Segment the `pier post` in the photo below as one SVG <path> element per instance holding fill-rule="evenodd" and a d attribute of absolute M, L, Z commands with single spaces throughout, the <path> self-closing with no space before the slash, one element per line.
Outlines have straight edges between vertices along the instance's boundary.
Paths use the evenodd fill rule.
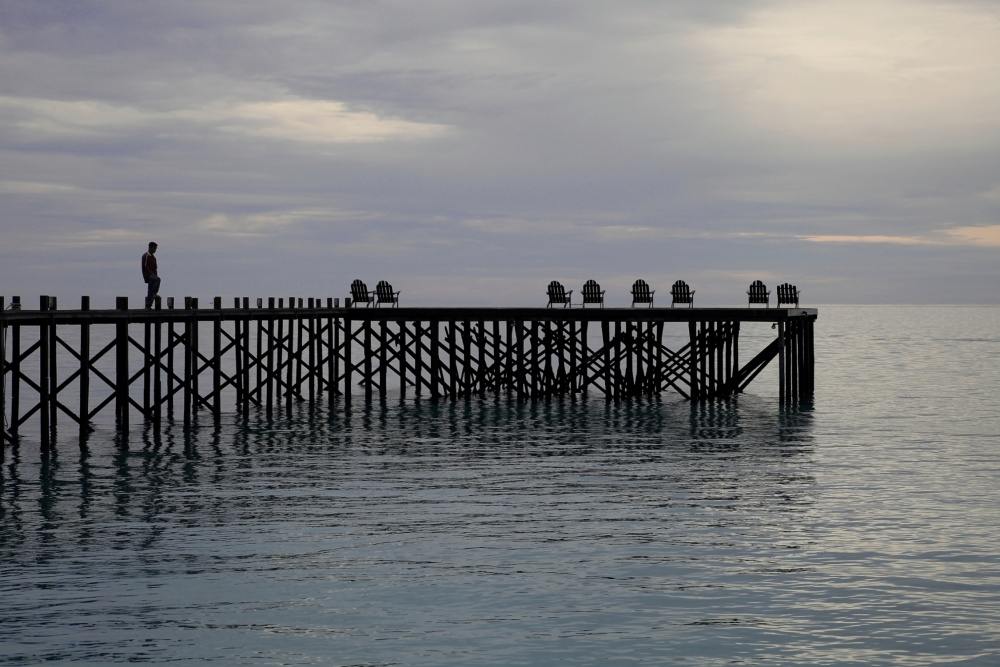
<path fill-rule="evenodd" d="M 266 409 L 265 409 L 267 420 L 271 421 L 273 417 L 274 391 L 274 353 L 277 343 L 274 330 L 275 323 L 273 312 L 275 305 L 275 301 L 274 297 L 268 297 L 268 313 L 266 314 L 267 330 L 266 368 L 264 380 L 266 384 L 265 401 Z"/>
<path fill-rule="evenodd" d="M 364 361 L 363 365 L 364 373 L 363 379 L 366 402 L 371 402 L 373 397 L 373 374 L 374 372 L 372 348 L 372 321 L 367 319 L 362 322 L 363 338 Z"/>
<path fill-rule="evenodd" d="M 338 317 L 332 317 L 328 320 L 329 361 L 328 404 L 332 408 L 339 388 L 341 337 L 342 318 Z M 340 307 L 338 303 L 336 307 Z"/>
<path fill-rule="evenodd" d="M 432 399 L 438 399 L 441 395 L 441 374 L 439 324 L 438 320 L 432 320 L 428 322 L 430 338 L 430 371 L 431 379 L 430 393 Z"/>
<path fill-rule="evenodd" d="M 50 328 L 47 321 L 42 320 L 39 325 L 39 394 L 41 450 L 44 456 L 48 454 L 51 442 L 50 419 L 51 415 L 50 404 L 50 374 L 49 361 L 50 349 L 49 345 L 50 339 Z M 48 296 L 40 296 L 39 311 L 44 312 L 48 310 Z"/>
<path fill-rule="evenodd" d="M 273 374 L 275 385 L 275 398 L 276 402 L 280 402 L 282 398 L 287 392 L 287 387 L 283 386 L 282 372 L 285 366 L 284 361 L 285 340 L 284 331 L 284 319 L 281 315 L 276 315 L 275 320 L 277 327 L 277 335 L 274 344 L 276 347 L 276 364 Z M 278 309 L 283 311 L 284 305 L 284 297 L 278 297 Z"/>
<path fill-rule="evenodd" d="M 128 352 L 128 323 L 126 319 L 119 319 L 116 324 L 116 382 L 115 386 L 116 408 L 116 415 L 121 444 L 123 448 L 127 448 L 129 425 L 129 375 Z M 128 297 L 116 297 L 116 310 L 121 311 L 128 311 Z"/>
<path fill-rule="evenodd" d="M 47 408 L 49 412 L 50 430 L 50 447 L 56 447 L 58 415 L 58 393 L 59 389 L 58 378 L 58 366 L 56 362 L 57 356 L 58 332 L 54 316 L 46 320 L 45 326 L 49 329 L 48 336 L 48 375 L 49 397 Z M 48 310 L 52 312 L 58 310 L 57 296 L 48 296 Z"/>
<path fill-rule="evenodd" d="M 175 391 L 175 351 L 178 340 L 175 335 L 175 330 L 174 319 L 170 317 L 167 329 L 167 410 L 168 418 L 173 419 L 174 412 L 173 408 Z M 172 311 L 175 307 L 174 297 L 167 297 L 167 308 Z"/>
<path fill-rule="evenodd" d="M 488 372 L 489 368 L 487 364 L 487 344 L 486 322 L 480 319 L 477 324 L 478 370 L 477 376 L 478 388 L 478 394 L 481 399 L 486 398 Z"/>
<path fill-rule="evenodd" d="M 292 414 L 292 405 L 294 389 L 293 380 L 295 363 L 298 357 L 295 345 L 295 336 L 294 325 L 297 321 L 293 315 L 288 318 L 287 349 L 286 377 L 283 396 L 285 400 L 286 412 L 286 418 L 291 418 Z M 295 298 L 289 297 L 289 308 L 295 308 Z M 279 320 L 279 332 L 282 325 Z"/>
<path fill-rule="evenodd" d="M 783 321 L 777 322 L 778 338 L 778 365 L 779 402 L 784 405 L 788 399 L 788 393 L 786 385 L 786 378 L 787 374 L 785 352 L 785 333 L 786 327 Z"/>
<path fill-rule="evenodd" d="M 142 370 L 143 378 L 143 413 L 145 418 L 149 421 L 152 411 L 151 397 L 152 383 L 152 322 L 146 320 L 143 324 L 144 337 L 143 335 L 143 366 Z"/>
<path fill-rule="evenodd" d="M 244 368 L 247 361 L 244 356 L 245 350 L 243 335 L 244 326 L 240 309 L 240 297 L 234 297 L 234 311 L 236 315 L 233 319 L 233 326 L 232 347 L 234 352 L 235 372 L 233 378 L 233 385 L 236 392 L 235 404 L 237 412 L 245 417 L 246 411 L 243 402 L 245 388 L 244 377 Z"/>
<path fill-rule="evenodd" d="M 222 308 L 221 297 L 216 296 L 213 303 L 214 311 L 212 320 L 213 330 L 213 343 L 212 372 L 213 388 L 212 411 L 213 417 L 217 422 L 221 417 L 222 354 L 222 321 L 220 312 Z"/>
<path fill-rule="evenodd" d="M 692 321 L 688 323 L 689 333 L 689 350 L 688 369 L 690 394 L 691 400 L 697 400 L 701 398 L 699 388 L 697 372 L 697 357 L 698 353 L 697 334 L 697 327 L 696 322 Z"/>
<path fill-rule="evenodd" d="M 423 395 L 424 373 L 423 355 L 424 335 L 426 329 L 422 326 L 420 321 L 416 319 L 413 323 L 414 355 L 413 353 L 413 373 L 415 385 L 415 394 L 418 398 Z"/>
<path fill-rule="evenodd" d="M 6 320 L 0 320 L 0 463 L 4 462 L 5 451 L 6 443 L 9 438 L 7 431 L 6 410 L 6 384 L 7 380 L 6 375 L 7 370 L 6 351 L 6 340 L 7 324 Z M 5 298 L 0 294 L 0 313 L 3 313 L 5 309 Z"/>
<path fill-rule="evenodd" d="M 501 335 L 501 325 L 499 320 L 494 319 L 492 323 L 492 348 L 493 382 L 491 389 L 499 394 L 505 384 L 504 379 L 504 368 L 503 361 L 504 355 L 503 341 Z"/>
<path fill-rule="evenodd" d="M 456 342 L 456 330 L 457 322 L 452 321 L 445 325 L 448 362 L 448 372 L 449 376 L 447 386 L 449 395 L 455 397 L 458 393 L 458 365 Z"/>
<path fill-rule="evenodd" d="M 317 372 L 319 369 L 317 362 L 317 357 L 316 334 L 317 330 L 316 321 L 316 301 L 311 297 L 308 302 L 308 314 L 305 321 L 306 325 L 308 361 L 308 399 L 311 405 L 315 402 L 317 386 Z"/>
<path fill-rule="evenodd" d="M 237 337 L 240 342 L 237 358 L 242 360 L 238 372 L 239 381 L 238 392 L 238 399 L 244 421 L 249 420 L 250 394 L 250 367 L 251 363 L 250 342 L 250 306 L 248 297 L 244 297 L 242 303 L 242 317 L 238 319 L 240 326 Z"/>
<path fill-rule="evenodd" d="M 397 321 L 398 331 L 398 363 L 400 387 L 400 395 L 401 399 L 405 399 L 407 392 L 408 375 L 407 346 L 408 342 L 406 325 L 405 321 Z"/>
<path fill-rule="evenodd" d="M 343 321 L 344 371 L 344 397 L 349 400 L 352 394 L 352 390 L 353 376 L 352 377 L 353 366 L 352 349 L 354 340 L 353 327 L 353 321 L 351 316 L 350 303 L 347 303 Z"/>
<path fill-rule="evenodd" d="M 156 314 L 153 324 L 153 362 L 152 366 L 153 380 L 153 401 L 151 414 L 148 418 L 152 419 L 155 429 L 159 430 L 161 425 L 163 396 L 162 391 L 163 355 L 162 342 L 163 323 L 161 315 L 162 305 L 162 300 L 157 298 L 154 303 Z"/>
<path fill-rule="evenodd" d="M 501 353 L 503 371 L 503 387 L 508 399 L 518 393 L 518 377 L 516 347 L 518 338 L 515 323 L 508 319 L 503 326 L 504 333 L 503 346 Z"/>
<path fill-rule="evenodd" d="M 200 351 L 200 319 L 197 312 L 199 308 L 199 299 L 191 296 L 189 320 L 191 324 L 191 337 L 189 341 L 188 351 L 191 361 L 191 373 L 188 377 L 188 382 L 191 387 L 191 400 L 192 419 L 196 416 L 199 409 L 203 406 L 204 402 L 200 389 L 201 356 Z"/>
<path fill-rule="evenodd" d="M 21 347 L 20 349 L 21 327 L 16 321 L 10 326 L 11 332 L 11 360 L 10 364 L 11 386 L 11 413 L 9 431 L 16 446 L 19 431 L 20 415 Z M 12 309 L 20 309 L 20 296 L 13 296 L 11 305 Z"/>
<path fill-rule="evenodd" d="M 384 320 L 379 322 L 379 349 L 378 353 L 379 357 L 379 398 L 383 400 L 387 397 L 388 361 L 388 341 L 389 337 L 388 330 L 388 322 Z"/>
<path fill-rule="evenodd" d="M 194 384 L 193 349 L 196 345 L 195 330 L 197 326 L 197 321 L 191 311 L 193 305 L 191 297 L 185 297 L 184 338 L 184 369 L 182 397 L 183 405 L 183 423 L 185 427 L 190 427 L 192 420 L 192 406 L 195 394 Z"/>
<path fill-rule="evenodd" d="M 91 368 L 90 343 L 91 324 L 88 320 L 80 323 L 80 363 L 79 390 L 79 428 L 81 452 L 86 451 L 86 437 L 90 431 L 89 418 L 90 420 L 89 409 L 90 380 Z M 81 311 L 90 311 L 90 296 L 81 296 Z"/>
<path fill-rule="evenodd" d="M 521 320 L 515 320 L 513 324 L 514 328 L 514 347 L 512 351 L 515 362 L 515 371 L 512 379 L 515 384 L 516 395 L 519 401 L 525 400 L 528 396 L 527 379 L 527 368 L 526 355 L 524 351 L 525 331 L 525 322 Z"/>

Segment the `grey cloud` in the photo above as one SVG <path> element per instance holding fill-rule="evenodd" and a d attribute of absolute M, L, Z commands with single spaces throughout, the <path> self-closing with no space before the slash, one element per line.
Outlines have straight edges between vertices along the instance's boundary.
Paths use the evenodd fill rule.
<path fill-rule="evenodd" d="M 596 278 L 621 291 L 639 274 L 663 282 L 685 276 L 710 303 L 738 302 L 752 274 L 798 281 L 810 300 L 918 301 L 951 299 L 958 284 L 965 299 L 996 302 L 983 283 L 996 276 L 994 249 L 937 243 L 943 229 L 998 225 L 997 160 L 990 144 L 943 146 L 915 133 L 903 144 L 880 145 L 785 133 L 740 107 L 756 84 L 720 74 L 720 58 L 691 46 L 706 29 L 739 26 L 767 2 L 455 2 L 169 2 L 0 3 L 0 274 L 0 292 L 137 292 L 133 256 L 149 236 L 160 240 L 166 292 L 340 295 L 354 276 L 376 281 L 384 272 L 415 301 L 534 303 L 547 280 Z M 308 138 L 327 122 L 339 132 L 351 132 L 353 120 L 384 128 L 354 143 Z M 809 241 L 817 236 L 931 238 L 934 246 Z M 286 104 L 301 111 L 270 118 L 256 104 Z M 94 105 L 92 117 L 74 105 Z"/>

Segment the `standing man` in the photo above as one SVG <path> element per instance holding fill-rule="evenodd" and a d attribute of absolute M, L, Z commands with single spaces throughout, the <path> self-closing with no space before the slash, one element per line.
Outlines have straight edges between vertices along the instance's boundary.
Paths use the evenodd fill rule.
<path fill-rule="evenodd" d="M 148 251 L 142 255 L 141 265 L 144 282 L 148 284 L 147 295 L 145 301 L 145 307 L 147 310 L 152 309 L 153 303 L 157 296 L 161 281 L 158 275 L 157 268 L 157 262 L 154 256 L 158 245 L 154 242 L 150 242 L 148 246 Z"/>

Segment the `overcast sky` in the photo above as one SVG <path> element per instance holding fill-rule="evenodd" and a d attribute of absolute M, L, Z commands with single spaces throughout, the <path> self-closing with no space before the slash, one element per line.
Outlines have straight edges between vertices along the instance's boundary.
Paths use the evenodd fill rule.
<path fill-rule="evenodd" d="M 144 291 L 138 262 L 148 240 L 158 241 L 163 296 L 347 296 L 352 279 L 392 281 L 405 305 L 545 305 L 545 285 L 555 278 L 577 292 L 588 277 L 603 283 L 609 305 L 629 305 L 630 284 L 640 276 L 664 294 L 679 277 L 696 289 L 696 305 L 739 305 L 751 280 L 797 283 L 804 303 L 1000 303 L 1000 4 L 993 0 L 411 0 L 407 1 L 191 0 L 0 0 L 0 293 L 36 304 L 38 294 L 57 294 L 64 309 L 86 294 L 105 308 L 120 294 L 140 306 Z"/>

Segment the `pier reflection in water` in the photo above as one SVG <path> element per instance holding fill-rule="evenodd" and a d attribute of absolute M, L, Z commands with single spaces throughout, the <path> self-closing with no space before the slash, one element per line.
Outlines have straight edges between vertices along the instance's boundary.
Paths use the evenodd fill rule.
<path fill-rule="evenodd" d="M 771 643 L 759 629 L 776 621 L 768 602 L 774 572 L 795 569 L 791 553 L 810 539 L 801 519 L 812 507 L 811 416 L 747 397 L 711 404 L 651 401 L 443 402 L 396 401 L 338 406 L 332 411 L 304 408 L 290 420 L 146 429 L 134 434 L 129 452 L 92 441 L 89 456 L 67 451 L 38 462 L 35 455 L 8 460 L 3 468 L 0 534 L 6 621 L 0 630 L 0 655 L 10 660 L 233 662 L 259 660 L 289 664 L 508 664 L 560 657 L 574 661 L 664 656 L 674 650 L 712 654 L 715 624 L 751 628 L 744 641 Z"/>
<path fill-rule="evenodd" d="M 429 402 L 393 399 L 310 410 L 297 403 L 289 419 L 198 418 L 189 431 L 170 424 L 146 431 L 133 421 L 128 452 L 115 448 L 113 425 L 100 424 L 83 459 L 73 442 L 46 459 L 25 443 L 0 466 L 0 664 L 156 662 L 176 664 L 388 665 L 804 665 L 1000 665 L 1000 513 L 997 399 L 1000 308 L 827 307 L 814 410 L 790 410 L 776 397 L 743 394 L 726 401 L 590 400 Z"/>

